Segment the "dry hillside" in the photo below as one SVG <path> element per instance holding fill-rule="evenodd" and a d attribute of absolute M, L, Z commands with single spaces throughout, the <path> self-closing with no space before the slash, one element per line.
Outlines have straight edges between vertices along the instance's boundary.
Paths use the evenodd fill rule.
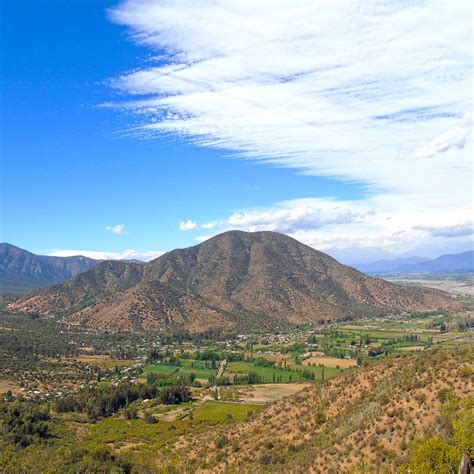
<path fill-rule="evenodd" d="M 309 472 L 332 473 L 355 472 L 391 472 L 410 458 L 412 441 L 416 438 L 437 435 L 448 436 L 452 429 L 446 418 L 441 415 L 441 401 L 448 388 L 461 399 L 474 394 L 474 346 L 455 349 L 435 349 L 422 353 L 402 355 L 381 361 L 367 368 L 358 368 L 323 383 L 319 382 L 295 395 L 279 401 L 245 422 L 191 439 L 185 437 L 175 449 L 183 463 L 178 466 L 180 471 L 237 472 Z"/>
<path fill-rule="evenodd" d="M 143 265 L 119 262 L 105 262 L 63 284 L 43 290 L 12 305 L 13 310 L 62 317 L 69 322 L 111 331 L 136 331 L 145 330 L 169 332 L 183 331 L 196 332 L 209 330 L 265 328 L 338 319 L 412 310 L 431 309 L 453 305 L 450 295 L 434 290 L 404 287 L 365 275 L 287 236 L 272 232 L 251 233 L 232 231 L 217 236 L 197 246 L 175 250 Z"/>

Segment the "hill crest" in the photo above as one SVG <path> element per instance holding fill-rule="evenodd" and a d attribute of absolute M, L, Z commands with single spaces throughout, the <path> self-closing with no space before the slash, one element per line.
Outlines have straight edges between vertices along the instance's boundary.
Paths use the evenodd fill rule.
<path fill-rule="evenodd" d="M 174 250 L 142 265 L 119 262 L 104 262 L 61 285 L 45 289 L 12 305 L 15 310 L 62 317 L 66 322 L 115 331 L 196 332 L 200 331 L 283 327 L 298 324 L 313 323 L 412 310 L 431 309 L 452 304 L 452 299 L 444 293 L 434 290 L 403 287 L 365 275 L 354 269 L 341 264 L 331 257 L 284 235 L 272 232 L 255 232 L 228 231 L 192 247 Z"/>

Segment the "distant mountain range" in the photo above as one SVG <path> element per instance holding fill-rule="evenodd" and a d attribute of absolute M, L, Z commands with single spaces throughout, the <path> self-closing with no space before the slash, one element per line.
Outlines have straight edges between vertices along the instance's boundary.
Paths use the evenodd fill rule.
<path fill-rule="evenodd" d="M 42 288 L 64 282 L 76 275 L 86 271 L 104 261 L 90 258 L 80 255 L 76 256 L 64 257 L 38 255 L 10 244 L 6 243 L 0 243 L 0 294 L 6 295 L 25 294 L 37 289 Z M 121 260 L 122 262 L 142 264 L 142 261 L 134 259 L 128 260 Z"/>
<path fill-rule="evenodd" d="M 373 263 L 357 264 L 352 266 L 365 273 L 373 275 L 396 274 L 423 273 L 467 273 L 474 272 L 474 251 L 468 251 L 457 254 L 451 254 L 443 255 L 435 259 L 431 259 L 420 257 L 410 257 L 391 260 L 381 260 Z"/>
<path fill-rule="evenodd" d="M 0 291 L 8 293 L 25 293 L 40 288 L 56 284 L 61 283 L 76 275 L 85 271 L 100 263 L 100 261 L 82 256 L 58 257 L 37 255 L 7 243 L 0 243 Z"/>
<path fill-rule="evenodd" d="M 39 291 L 12 304 L 10 309 L 60 319 L 65 322 L 110 331 L 148 331 L 162 333 L 244 330 L 255 328 L 273 329 L 296 324 L 312 323 L 405 311 L 443 307 L 453 304 L 451 297 L 441 291 L 414 287 L 404 287 L 379 279 L 370 277 L 350 267 L 341 264 L 332 258 L 285 235 L 272 232 L 259 232 L 251 233 L 232 231 L 221 234 L 193 247 L 171 251 L 147 263 L 139 264 L 110 261 L 103 262 L 63 283 Z"/>

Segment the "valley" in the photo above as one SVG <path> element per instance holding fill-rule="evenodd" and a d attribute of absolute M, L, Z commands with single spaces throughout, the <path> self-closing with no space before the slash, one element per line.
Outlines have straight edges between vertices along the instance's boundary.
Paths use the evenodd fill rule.
<path fill-rule="evenodd" d="M 100 466 L 108 472 L 126 472 L 130 468 L 139 472 L 191 472 L 205 468 L 214 471 L 234 471 L 234 465 L 245 472 L 299 470 L 312 464 L 318 472 L 351 472 L 367 465 L 399 465 L 409 462 L 412 443 L 418 436 L 428 436 L 444 429 L 437 420 L 442 406 L 428 397 L 441 397 L 440 390 L 449 389 L 458 400 L 465 400 L 471 391 L 474 371 L 472 348 L 471 315 L 468 309 L 456 312 L 439 311 L 417 312 L 400 317 L 382 318 L 323 324 L 318 327 L 300 327 L 287 331 L 167 336 L 126 333 L 105 333 L 21 314 L 13 314 L 4 309 L 0 316 L 0 383 L 5 421 L 11 416 L 8 407 L 16 406 L 21 412 L 47 413 L 48 436 L 35 436 L 25 444 L 28 457 L 16 450 L 14 443 L 4 441 L 3 447 L 9 454 L 0 465 L 2 469 L 33 470 L 32 461 L 46 469 L 69 471 L 79 461 L 84 470 Z M 362 415 L 366 421 L 363 439 L 357 432 Z M 422 383 L 415 385 L 410 370 L 414 370 Z M 416 417 L 410 419 L 416 404 Z"/>
<path fill-rule="evenodd" d="M 418 458 L 438 459 L 426 447 L 419 455 L 420 443 L 435 444 L 454 470 L 470 442 L 455 434 L 460 425 L 464 433 L 473 409 L 472 398 L 474 367 L 472 321 L 474 306 L 471 295 L 457 291 L 455 285 L 430 289 L 427 280 L 390 282 L 367 276 L 285 236 L 269 232 L 258 233 L 228 232 L 197 246 L 173 251 L 147 263 L 105 261 L 63 283 L 21 295 L 9 294 L 0 301 L 0 451 L 1 472 L 306 472 L 373 472 L 381 467 L 387 471 L 423 473 L 412 469 Z M 460 284 L 453 274 L 442 280 Z"/>

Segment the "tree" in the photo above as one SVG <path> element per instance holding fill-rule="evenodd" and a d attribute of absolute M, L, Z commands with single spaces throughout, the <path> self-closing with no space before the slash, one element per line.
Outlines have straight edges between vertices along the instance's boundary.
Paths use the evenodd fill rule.
<path fill-rule="evenodd" d="M 49 426 L 48 422 L 50 418 L 45 409 L 35 404 L 16 401 L 4 403 L 0 406 L 0 432 L 6 441 L 19 446 L 24 447 L 28 446 L 34 442 L 46 439 L 49 435 Z"/>
<path fill-rule="evenodd" d="M 193 400 L 192 399 L 192 395 L 189 387 L 182 385 L 172 386 L 164 387 L 160 390 L 159 397 L 160 402 L 164 404 L 179 404 Z"/>
<path fill-rule="evenodd" d="M 422 440 L 416 441 L 413 446 L 413 454 L 411 462 L 403 467 L 401 473 L 424 474 L 428 473 L 437 474 L 444 474 L 448 472 L 457 472 L 457 468 L 462 457 L 462 452 L 456 447 L 450 444 L 445 440 L 437 436 Z"/>

